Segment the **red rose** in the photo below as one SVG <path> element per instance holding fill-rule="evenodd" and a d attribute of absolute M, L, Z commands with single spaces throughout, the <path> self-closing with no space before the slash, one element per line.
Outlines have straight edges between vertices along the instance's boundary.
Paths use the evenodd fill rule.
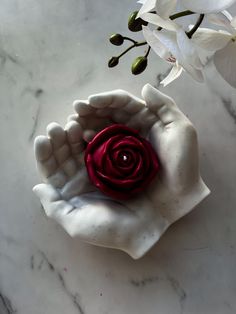
<path fill-rule="evenodd" d="M 149 184 L 156 174 L 159 168 L 159 164 L 157 156 L 150 143 L 139 135 L 137 131 L 123 125 L 115 124 L 104 129 L 98 133 L 88 145 L 85 152 L 85 162 L 91 182 L 104 193 L 114 198 L 121 199 L 127 199 L 139 193 Z"/>

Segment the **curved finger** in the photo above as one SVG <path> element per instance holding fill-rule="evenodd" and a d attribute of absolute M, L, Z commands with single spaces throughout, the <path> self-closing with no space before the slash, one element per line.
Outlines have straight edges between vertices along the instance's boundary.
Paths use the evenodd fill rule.
<path fill-rule="evenodd" d="M 162 93 L 149 84 L 147 84 L 143 87 L 142 92 L 142 94 L 147 106 L 151 112 L 152 111 L 155 115 L 157 115 L 164 125 L 166 125 L 181 119 L 186 119 L 186 118 L 176 105 L 173 99 L 166 95 Z"/>
<path fill-rule="evenodd" d="M 42 204 L 46 214 L 48 216 L 55 219 L 57 222 L 61 224 L 64 218 L 74 207 L 69 203 L 61 199 L 61 197 L 57 190 L 52 187 L 51 185 L 47 184 L 39 184 L 34 187 L 33 190 L 36 195 L 40 200 Z"/>
<path fill-rule="evenodd" d="M 76 100 L 75 102 L 74 100 L 73 106 L 75 110 L 78 114 L 80 116 L 86 116 L 92 114 L 96 109 L 94 107 L 90 106 L 89 105 L 88 101 Z"/>
<path fill-rule="evenodd" d="M 64 130 L 58 123 L 54 122 L 51 122 L 47 127 L 47 132 L 48 136 L 51 140 L 52 145 L 54 150 L 59 148 L 65 143 L 66 139 L 66 134 Z"/>
<path fill-rule="evenodd" d="M 67 117 L 67 122 L 74 121 L 78 122 L 78 118 L 79 118 L 78 114 L 72 114 Z"/>
<path fill-rule="evenodd" d="M 42 183 L 43 184 L 39 184 L 33 187 L 33 191 L 40 200 L 42 202 L 43 206 L 44 204 L 56 201 L 60 199 L 60 195 L 58 191 L 52 186 L 51 185 Z"/>
<path fill-rule="evenodd" d="M 48 125 L 47 130 L 48 135 L 51 140 L 52 145 L 53 149 L 53 153 L 58 164 L 58 167 L 62 167 L 60 168 L 63 169 L 63 164 L 67 161 L 70 156 L 70 148 L 67 139 L 66 131 L 58 124 L 54 122 Z"/>
<path fill-rule="evenodd" d="M 58 167 L 57 162 L 53 154 L 53 151 L 50 139 L 48 137 L 44 136 L 39 136 L 35 138 L 34 145 L 35 157 L 37 162 L 37 166 L 40 173 L 43 177 L 45 179 L 52 175 L 56 172 L 57 168 Z"/>
<path fill-rule="evenodd" d="M 92 107 L 97 108 L 104 108 L 108 107 L 113 108 L 120 108 L 126 106 L 131 103 L 132 103 L 132 108 L 136 108 L 137 109 L 144 104 L 142 100 L 123 90 L 118 89 L 120 90 L 116 90 L 97 94 L 89 96 L 88 100 Z"/>
<path fill-rule="evenodd" d="M 73 158 L 75 158 L 76 162 L 80 163 L 80 156 L 84 149 L 85 145 L 83 138 L 83 131 L 79 123 L 78 123 L 74 121 L 71 121 L 66 124 L 65 128 L 67 135 L 67 137 L 71 152 Z"/>

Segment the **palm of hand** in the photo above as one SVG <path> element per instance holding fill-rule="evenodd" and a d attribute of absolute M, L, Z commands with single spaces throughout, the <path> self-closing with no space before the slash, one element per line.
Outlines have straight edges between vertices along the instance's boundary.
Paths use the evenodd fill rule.
<path fill-rule="evenodd" d="M 71 116 L 65 130 L 55 123 L 48 125 L 48 137 L 37 137 L 35 144 L 35 150 L 38 166 L 47 184 L 42 184 L 35 187 L 35 192 L 39 196 L 47 214 L 61 224 L 71 236 L 77 236 L 85 241 L 98 245 L 123 249 L 135 258 L 140 257 L 157 240 L 172 221 L 176 220 L 173 201 L 199 179 L 196 134 L 191 124 L 187 119 L 178 109 L 172 100 L 147 85 L 142 92 L 147 103 L 123 91 L 116 91 L 92 96 L 85 102 L 81 101 L 75 102 L 74 107 L 78 114 Z M 84 141 L 89 141 L 95 133 L 107 126 L 116 123 L 121 123 L 138 130 L 145 137 L 149 138 L 160 159 L 162 167 L 161 173 L 149 188 L 145 191 L 141 197 L 128 201 L 117 201 L 105 196 L 94 188 L 89 181 L 83 159 Z M 184 146 L 184 154 L 181 150 Z M 135 233 L 136 239 L 133 239 Z"/>

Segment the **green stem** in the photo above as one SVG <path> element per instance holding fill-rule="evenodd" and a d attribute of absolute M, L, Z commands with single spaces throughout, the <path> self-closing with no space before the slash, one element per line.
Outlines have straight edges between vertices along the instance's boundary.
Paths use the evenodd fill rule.
<path fill-rule="evenodd" d="M 118 56 L 116 57 L 120 58 L 124 55 L 129 51 L 135 47 L 137 47 L 142 46 L 147 44 L 147 42 L 145 41 L 141 42 L 136 42 L 132 45 L 130 46 L 125 50 Z"/>
<path fill-rule="evenodd" d="M 146 59 L 147 58 L 150 52 L 151 48 L 151 46 L 148 46 L 148 49 L 145 55 Z"/>
<path fill-rule="evenodd" d="M 196 14 L 196 13 L 189 10 L 184 10 L 186 11 L 182 11 L 174 14 L 168 17 L 172 20 L 174 20 L 178 18 L 191 15 Z M 162 30 L 162 27 L 158 27 L 157 29 L 158 31 Z"/>
<path fill-rule="evenodd" d="M 195 14 L 196 14 L 196 13 L 189 10 L 184 10 L 186 11 L 182 11 L 174 14 L 169 17 L 171 20 L 174 20 L 181 17 L 190 15 Z"/>
<path fill-rule="evenodd" d="M 126 40 L 130 41 L 134 44 L 135 44 L 138 42 L 129 37 L 123 36 L 123 39 Z"/>
<path fill-rule="evenodd" d="M 201 14 L 198 19 L 196 23 L 193 27 L 189 32 L 186 32 L 186 34 L 189 38 L 190 40 L 194 34 L 200 26 L 202 23 L 205 15 L 203 14 Z"/>

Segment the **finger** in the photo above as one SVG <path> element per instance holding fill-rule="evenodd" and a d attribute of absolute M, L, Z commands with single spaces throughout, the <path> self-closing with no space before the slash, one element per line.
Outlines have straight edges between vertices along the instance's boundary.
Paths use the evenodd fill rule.
<path fill-rule="evenodd" d="M 40 172 L 40 173 L 43 177 L 45 179 L 54 174 L 56 171 L 58 167 L 57 162 L 53 154 L 53 151 L 50 139 L 47 138 L 49 137 L 43 136 L 37 136 L 34 143 L 34 148 L 36 160 L 37 162 L 37 166 Z"/>
<path fill-rule="evenodd" d="M 148 130 L 156 121 L 157 123 L 157 117 L 146 107 L 144 107 L 144 108 L 134 115 L 132 117 L 127 124 L 128 127 L 140 130 L 140 131 L 144 130 Z"/>
<path fill-rule="evenodd" d="M 51 140 L 52 145 L 53 149 L 53 153 L 57 161 L 59 168 L 60 166 L 63 170 L 63 164 L 70 156 L 70 148 L 67 142 L 67 138 L 66 131 L 58 124 L 53 122 L 48 125 L 47 130 L 48 135 Z"/>
<path fill-rule="evenodd" d="M 47 132 L 48 136 L 51 140 L 53 149 L 55 150 L 61 147 L 66 141 L 66 134 L 63 128 L 58 124 L 54 122 L 51 122 L 47 127 Z"/>
<path fill-rule="evenodd" d="M 50 140 L 45 136 L 37 136 L 35 139 L 34 143 L 34 147 L 35 155 L 37 161 L 42 161 L 46 160 L 51 156 L 52 152 L 52 148 Z"/>
<path fill-rule="evenodd" d="M 80 116 L 84 116 L 88 115 L 93 114 L 93 113 L 96 109 L 94 107 L 90 106 L 89 105 L 88 101 L 76 100 L 75 102 L 74 100 L 73 106 L 75 110 L 78 114 Z"/>
<path fill-rule="evenodd" d="M 46 215 L 57 220 L 60 224 L 63 217 L 65 217 L 73 208 L 73 206 L 69 203 L 63 200 L 61 200 L 61 197 L 57 190 L 52 187 L 51 185 L 47 184 L 39 184 L 34 187 L 33 190 L 36 195 L 40 200 L 44 208 Z"/>
<path fill-rule="evenodd" d="M 68 142 L 69 143 L 72 156 L 76 161 L 79 166 L 80 164 L 80 156 L 84 149 L 84 143 L 85 145 L 83 138 L 83 131 L 79 123 L 78 123 L 74 121 L 69 121 L 65 127 L 65 129 L 67 134 Z"/>
<path fill-rule="evenodd" d="M 88 100 L 90 105 L 95 108 L 99 108 L 99 109 L 108 107 L 113 108 L 120 108 L 126 106 L 131 103 L 132 105 L 133 110 L 138 110 L 144 103 L 142 100 L 123 90 L 113 90 L 115 91 L 111 91 L 98 94 L 89 96 Z"/>
<path fill-rule="evenodd" d="M 143 97 L 146 102 L 147 106 L 151 112 L 152 111 L 155 115 L 157 115 L 164 125 L 166 125 L 176 121 L 176 120 L 185 119 L 185 117 L 183 113 L 179 110 L 175 103 L 173 99 L 162 93 L 153 87 L 149 84 L 147 84 L 142 88 L 142 93 Z"/>
<path fill-rule="evenodd" d="M 43 184 L 39 184 L 33 187 L 33 191 L 40 200 L 42 202 L 43 206 L 44 204 L 56 201 L 60 199 L 60 195 L 56 189 L 51 186 L 52 185 L 41 183 Z"/>
<path fill-rule="evenodd" d="M 67 122 L 74 121 L 78 122 L 78 118 L 79 118 L 78 114 L 72 114 L 67 117 Z"/>

